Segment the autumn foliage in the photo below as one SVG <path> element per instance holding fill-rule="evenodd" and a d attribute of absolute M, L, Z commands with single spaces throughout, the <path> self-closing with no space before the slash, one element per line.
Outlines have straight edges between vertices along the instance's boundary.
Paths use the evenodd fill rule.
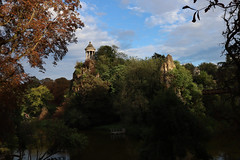
<path fill-rule="evenodd" d="M 63 58 L 68 51 L 67 47 L 69 43 L 77 42 L 75 34 L 77 29 L 81 29 L 84 25 L 82 21 L 80 20 L 78 11 L 81 7 L 79 0 L 0 0 L 0 123 L 0 143 L 6 141 L 5 137 L 9 137 L 10 133 L 14 135 L 14 124 L 18 122 L 18 118 L 13 116 L 17 112 L 19 108 L 18 104 L 21 100 L 21 96 L 26 88 L 20 88 L 27 79 L 27 75 L 24 70 L 23 63 L 27 63 L 32 67 L 38 68 L 42 71 L 44 71 L 43 65 L 44 63 L 44 59 L 50 56 L 54 58 L 53 63 L 55 63 Z"/>
<path fill-rule="evenodd" d="M 31 67 L 36 67 L 43 71 L 44 59 L 51 55 L 54 57 L 54 63 L 63 58 L 68 51 L 67 46 L 70 43 L 76 42 L 75 31 L 84 26 L 83 22 L 80 20 L 78 11 L 81 7 L 79 0 L 6 0 L 0 0 L 0 77 L 0 85 L 9 85 L 10 82 L 15 84 L 21 82 L 26 77 L 22 65 L 23 61 L 29 63 Z"/>

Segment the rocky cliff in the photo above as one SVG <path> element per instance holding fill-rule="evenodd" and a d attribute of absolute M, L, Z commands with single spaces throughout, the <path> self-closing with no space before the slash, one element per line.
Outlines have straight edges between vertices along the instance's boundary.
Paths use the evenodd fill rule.
<path fill-rule="evenodd" d="M 168 54 L 164 61 L 164 62 L 161 67 L 161 71 L 165 74 L 170 71 L 174 69 L 176 67 L 173 60 L 172 56 Z"/>
<path fill-rule="evenodd" d="M 162 82 L 164 82 L 166 87 L 169 88 L 170 86 L 170 78 L 167 73 L 172 70 L 176 67 L 173 60 L 172 56 L 168 54 L 166 58 L 165 58 L 160 70 L 161 70 L 163 76 L 161 78 Z"/>

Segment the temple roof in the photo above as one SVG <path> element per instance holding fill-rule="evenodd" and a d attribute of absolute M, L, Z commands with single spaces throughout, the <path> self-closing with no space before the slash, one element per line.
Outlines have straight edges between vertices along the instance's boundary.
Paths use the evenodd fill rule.
<path fill-rule="evenodd" d="M 84 49 L 87 51 L 95 51 L 96 50 L 93 46 L 91 42 L 89 42 L 88 46 Z"/>

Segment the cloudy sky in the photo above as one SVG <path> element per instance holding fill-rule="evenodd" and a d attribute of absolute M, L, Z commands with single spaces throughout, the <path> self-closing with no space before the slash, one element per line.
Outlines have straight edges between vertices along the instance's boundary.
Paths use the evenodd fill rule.
<path fill-rule="evenodd" d="M 121 51 L 129 56 L 141 58 L 151 57 L 155 52 L 163 55 L 171 54 L 174 60 L 178 60 L 181 64 L 190 63 L 197 65 L 203 62 L 211 62 L 216 63 L 220 61 L 224 61 L 224 57 L 220 55 L 223 49 L 221 44 L 224 40 L 221 34 L 224 29 L 224 24 L 222 20 L 222 11 L 217 9 L 201 14 L 201 20 L 196 23 L 191 23 L 193 11 L 189 10 L 182 10 L 183 6 L 187 5 L 198 8 L 200 8 L 207 2 L 200 1 L 194 5 L 191 0 L 86 0 L 81 1 L 82 7 L 80 11 L 81 18 L 85 25 L 83 29 L 77 31 L 78 43 L 69 45 L 69 51 L 62 61 L 58 62 L 57 66 L 53 66 L 51 58 L 46 61 L 46 73 L 41 73 L 36 69 L 32 69 L 25 64 L 25 69 L 27 73 L 40 79 L 48 77 L 54 79 L 64 77 L 68 79 L 72 79 L 72 75 L 74 71 L 74 67 L 77 61 L 85 61 L 85 56 L 84 49 L 88 44 L 90 40 L 96 49 L 103 45 L 117 45 Z"/>

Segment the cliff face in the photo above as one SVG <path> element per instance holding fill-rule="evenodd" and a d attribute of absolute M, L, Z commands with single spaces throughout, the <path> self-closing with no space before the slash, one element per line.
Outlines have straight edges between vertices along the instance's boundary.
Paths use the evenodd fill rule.
<path fill-rule="evenodd" d="M 77 63 L 75 67 L 75 70 L 73 74 L 73 78 L 71 82 L 71 92 L 75 92 L 79 91 L 81 87 L 85 84 L 88 79 L 93 79 L 95 74 L 95 62 L 92 60 L 89 59 L 87 60 L 83 63 Z"/>
<path fill-rule="evenodd" d="M 162 83 L 163 81 L 168 89 L 170 86 L 170 80 L 171 82 L 170 78 L 167 74 L 168 72 L 172 70 L 176 67 L 174 63 L 173 59 L 171 55 L 167 55 L 167 56 L 164 61 L 160 69 L 163 74 L 162 78 L 161 76 Z"/>
<path fill-rule="evenodd" d="M 176 67 L 173 60 L 171 55 L 168 54 L 167 57 L 166 57 L 164 62 L 161 67 L 161 71 L 165 74 L 170 71 L 174 69 Z"/>
<path fill-rule="evenodd" d="M 102 80 L 99 75 L 95 70 L 95 64 L 94 60 L 89 59 L 82 63 L 78 63 L 75 68 L 75 72 L 73 73 L 73 77 L 71 85 L 71 89 L 70 92 L 72 93 L 76 92 L 80 93 L 84 96 L 88 94 L 90 94 L 96 91 L 97 90 L 102 91 L 102 92 L 109 89 L 109 87 L 108 83 Z"/>
<path fill-rule="evenodd" d="M 95 62 L 92 60 L 89 59 L 87 60 L 82 64 L 83 63 L 77 63 L 77 65 L 75 67 L 75 72 L 73 74 L 73 81 L 80 78 L 85 74 L 90 74 L 94 75 L 95 73 Z"/>

